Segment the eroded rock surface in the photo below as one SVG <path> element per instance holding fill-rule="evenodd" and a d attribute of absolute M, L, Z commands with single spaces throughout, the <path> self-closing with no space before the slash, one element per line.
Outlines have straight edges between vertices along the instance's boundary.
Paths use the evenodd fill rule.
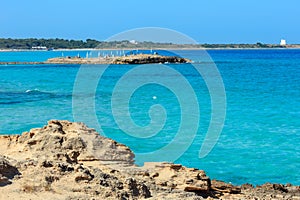
<path fill-rule="evenodd" d="M 90 58 L 68 57 L 51 58 L 41 64 L 143 64 L 164 63 L 191 63 L 192 61 L 188 59 L 174 56 L 164 56 L 160 55 L 144 54 L 140 54 L 136 55 L 132 55 L 113 57 L 108 57 Z"/>
<path fill-rule="evenodd" d="M 11 165 L 11 163 L 4 157 L 0 155 L 0 187 L 11 183 L 11 181 L 15 176 L 20 174 L 17 168 Z"/>
<path fill-rule="evenodd" d="M 299 186 L 272 184 L 266 184 L 255 188 L 251 185 L 235 186 L 220 181 L 212 180 L 201 170 L 185 167 L 181 165 L 168 163 L 147 163 L 142 167 L 134 166 L 134 155 L 129 148 L 110 139 L 101 136 L 94 130 L 81 123 L 74 123 L 66 121 L 51 120 L 45 127 L 33 129 L 20 135 L 8 136 L 0 136 L 0 199 L 123 199 L 202 199 L 206 198 L 211 199 L 300 199 L 300 190 Z"/>

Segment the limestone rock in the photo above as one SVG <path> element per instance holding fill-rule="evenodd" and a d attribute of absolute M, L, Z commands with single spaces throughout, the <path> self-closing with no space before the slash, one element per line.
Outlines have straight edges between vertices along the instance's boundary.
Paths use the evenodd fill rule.
<path fill-rule="evenodd" d="M 74 123 L 67 121 L 50 120 L 43 128 L 34 128 L 20 135 L 0 136 L 0 199 L 99 199 L 116 199 L 125 200 L 148 199 L 178 199 L 197 200 L 205 198 L 212 199 L 300 199 L 300 186 L 273 184 L 266 184 L 257 187 L 247 184 L 240 187 L 216 180 L 211 181 L 204 171 L 193 168 L 188 168 L 179 164 L 165 163 L 147 163 L 142 167 L 134 166 L 134 155 L 128 147 L 110 139 L 103 137 L 93 129 L 89 128 L 82 123 Z"/>
<path fill-rule="evenodd" d="M 242 187 L 234 186 L 231 184 L 226 183 L 222 181 L 212 180 L 212 190 L 219 192 L 226 193 L 235 194 L 237 194 L 241 193 L 241 188 Z"/>
<path fill-rule="evenodd" d="M 192 61 L 188 59 L 175 56 L 164 56 L 156 54 L 155 55 L 151 54 L 139 54 L 137 55 L 131 55 L 112 57 L 87 58 L 71 57 L 65 57 L 51 58 L 44 62 L 40 62 L 36 64 L 144 64 L 161 63 L 188 63 L 192 62 Z M 22 64 L 20 63 L 15 63 L 9 62 L 11 63 L 4 63 L 7 64 Z M 29 63 L 34 65 L 35 63 Z"/>
<path fill-rule="evenodd" d="M 82 123 L 73 123 L 66 121 L 53 120 L 48 122 L 48 125 L 42 128 L 32 129 L 28 132 L 23 133 L 22 135 L 17 137 L 15 136 L 4 138 L 0 144 L 3 144 L 0 150 L 0 154 L 9 153 L 15 153 L 19 156 L 23 155 L 25 159 L 34 158 L 39 160 L 41 159 L 66 161 L 66 162 L 91 161 L 95 160 L 127 164 L 132 165 L 134 161 L 134 155 L 129 148 L 110 139 L 101 136 L 93 129 L 88 128 Z M 17 147 L 13 149 L 13 145 Z M 18 152 L 15 152 L 17 148 Z"/>
<path fill-rule="evenodd" d="M 20 173 L 16 167 L 12 166 L 8 160 L 4 157 L 0 155 L 0 187 L 11 183 L 11 179 L 13 179 L 16 175 L 20 175 Z"/>

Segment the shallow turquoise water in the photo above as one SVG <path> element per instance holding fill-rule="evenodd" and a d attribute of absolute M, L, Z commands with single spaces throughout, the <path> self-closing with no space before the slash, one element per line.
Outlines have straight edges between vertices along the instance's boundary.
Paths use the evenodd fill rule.
<path fill-rule="evenodd" d="M 191 138 L 190 129 L 185 129 L 183 141 L 193 139 L 193 143 L 176 162 L 192 167 L 204 169 L 211 178 L 216 178 L 237 184 L 248 182 L 254 184 L 261 184 L 265 182 L 271 182 L 300 184 L 300 176 L 298 172 L 300 168 L 300 50 L 212 50 L 208 52 L 215 62 L 222 76 L 226 92 L 227 101 L 226 118 L 223 131 L 216 145 L 207 157 L 200 159 L 198 155 L 211 117 L 211 104 L 208 90 L 203 80 L 192 66 L 188 64 L 176 65 L 167 64 L 170 68 L 174 69 L 187 79 L 195 92 L 200 106 L 200 120 L 196 138 Z M 73 120 L 72 100 L 74 82 L 80 65 L 39 65 L 5 66 L 1 65 L 0 70 L 0 133 L 7 134 L 20 133 L 31 128 L 43 126 L 49 119 L 62 119 Z M 132 119 L 137 125 L 146 126 L 150 121 L 148 113 L 150 107 L 156 104 L 161 104 L 165 109 L 167 116 L 163 129 L 156 135 L 146 138 L 138 138 L 127 134 L 117 126 L 112 109 L 111 99 L 114 88 L 118 80 L 128 72 L 137 66 L 131 65 L 111 65 L 105 71 L 98 85 L 96 92 L 95 105 L 97 117 L 102 128 L 103 134 L 129 146 L 137 153 L 147 153 L 161 148 L 172 141 L 178 130 L 182 114 L 177 96 L 169 89 L 153 83 L 140 87 L 131 97 L 129 103 L 129 109 Z M 55 52 L 0 52 L 0 61 L 42 61 L 51 57 L 62 56 L 75 56 L 79 54 L 84 58 L 88 51 Z M 204 67 L 206 62 L 202 60 L 198 51 L 175 51 L 180 55 L 191 58 L 195 61 L 202 61 Z M 158 71 L 156 76 L 164 80 L 171 81 L 177 77 Z M 89 66 L 88 69 L 92 76 L 94 71 L 105 66 Z M 135 80 L 142 80 L 146 78 L 145 74 L 140 74 Z M 88 125 L 94 125 L 86 115 Z M 131 84 L 124 84 L 123 89 L 129 88 Z M 191 119 L 199 116 L 194 116 L 192 111 L 190 115 Z M 89 105 L 82 104 L 84 110 Z M 137 160 L 137 164 L 141 164 L 141 160 Z M 179 149 L 175 148 L 169 154 Z M 86 77 L 88 81 L 91 77 Z"/>

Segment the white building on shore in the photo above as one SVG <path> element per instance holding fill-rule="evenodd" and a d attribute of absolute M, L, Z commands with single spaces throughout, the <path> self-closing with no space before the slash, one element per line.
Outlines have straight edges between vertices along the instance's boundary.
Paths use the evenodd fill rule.
<path fill-rule="evenodd" d="M 280 44 L 282 46 L 286 46 L 287 44 L 287 43 L 285 39 L 281 39 Z"/>
<path fill-rule="evenodd" d="M 47 50 L 47 47 L 43 46 L 32 46 L 32 50 Z"/>
<path fill-rule="evenodd" d="M 130 40 L 129 42 L 132 44 L 137 44 L 139 43 L 135 40 Z"/>

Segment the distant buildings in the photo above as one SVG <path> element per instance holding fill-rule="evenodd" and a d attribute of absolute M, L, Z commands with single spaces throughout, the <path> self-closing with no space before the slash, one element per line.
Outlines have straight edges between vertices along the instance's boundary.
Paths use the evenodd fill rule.
<path fill-rule="evenodd" d="M 32 50 L 48 50 L 47 47 L 43 46 L 34 46 L 33 45 Z"/>
<path fill-rule="evenodd" d="M 286 46 L 287 44 L 285 39 L 281 39 L 280 44 L 282 46 Z"/>
<path fill-rule="evenodd" d="M 128 41 L 132 44 L 138 44 L 138 42 L 134 40 L 133 40 Z"/>

